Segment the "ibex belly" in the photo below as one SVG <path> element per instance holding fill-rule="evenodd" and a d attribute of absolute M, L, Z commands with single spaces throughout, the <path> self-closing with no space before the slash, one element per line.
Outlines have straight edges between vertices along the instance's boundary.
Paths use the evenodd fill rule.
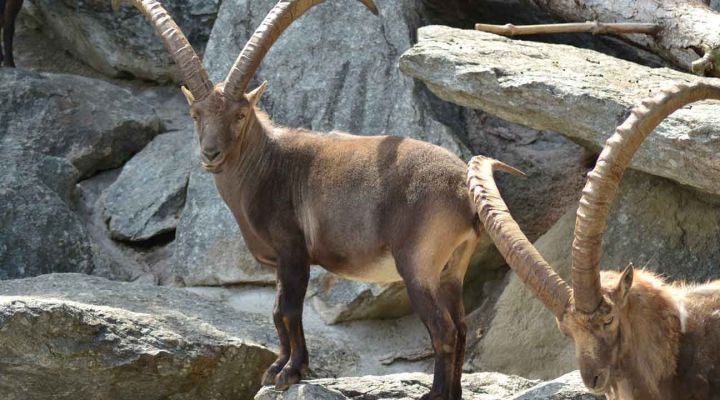
<path fill-rule="evenodd" d="M 340 276 L 347 279 L 367 282 L 384 283 L 396 282 L 402 280 L 397 271 L 394 258 L 389 254 L 383 254 L 376 258 L 361 263 L 335 264 L 320 265 L 327 270 Z"/>

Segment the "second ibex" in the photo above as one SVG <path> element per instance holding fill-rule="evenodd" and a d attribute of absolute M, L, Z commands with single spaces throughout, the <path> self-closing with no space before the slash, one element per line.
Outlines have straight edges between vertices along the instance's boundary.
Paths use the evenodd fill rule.
<path fill-rule="evenodd" d="M 265 84 L 247 93 L 246 89 L 264 56 L 284 30 L 307 10 L 323 0 L 281 0 L 271 11 L 244 47 L 224 82 L 213 86 L 199 58 L 179 28 L 159 3 L 153 0 L 132 0 L 133 4 L 150 19 L 182 73 L 187 89 L 183 88 L 198 132 L 204 168 L 213 174 L 217 189 L 235 217 L 250 251 L 259 262 L 277 269 L 277 296 L 273 315 L 280 341 L 279 358 L 264 374 L 263 382 L 284 389 L 299 381 L 309 366 L 302 324 L 303 301 L 308 283 L 310 264 L 317 264 L 346 278 L 377 282 L 405 281 L 412 304 L 430 333 L 435 357 L 435 372 L 431 391 L 422 399 L 458 399 L 462 398 L 460 384 L 466 333 L 462 300 L 462 283 L 471 256 L 477 246 L 481 230 L 465 181 L 466 166 L 459 158 L 443 148 L 412 139 L 387 136 L 363 137 L 340 133 L 321 135 L 309 131 L 276 127 L 256 106 L 265 88 Z M 373 12 L 378 13 L 372 0 L 359 0 Z"/>

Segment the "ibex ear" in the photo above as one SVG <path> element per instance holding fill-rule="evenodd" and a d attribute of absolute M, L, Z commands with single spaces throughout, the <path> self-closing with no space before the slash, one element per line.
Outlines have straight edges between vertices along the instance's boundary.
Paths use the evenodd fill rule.
<path fill-rule="evenodd" d="M 621 275 L 620 279 L 617 286 L 616 291 L 618 302 L 619 305 L 624 306 L 626 303 L 630 290 L 632 286 L 634 273 L 634 267 L 631 262 L 625 269 Z"/>
<path fill-rule="evenodd" d="M 190 91 L 185 86 L 181 86 L 181 90 L 185 97 L 189 105 L 192 105 L 195 101 L 194 97 Z"/>
<path fill-rule="evenodd" d="M 265 90 L 267 85 L 267 81 L 264 81 L 261 85 L 246 95 L 248 100 L 252 106 L 256 106 L 263 94 Z"/>

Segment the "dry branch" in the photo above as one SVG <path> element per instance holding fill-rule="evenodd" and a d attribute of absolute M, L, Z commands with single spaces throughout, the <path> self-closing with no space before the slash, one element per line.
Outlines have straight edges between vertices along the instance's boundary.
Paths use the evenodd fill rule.
<path fill-rule="evenodd" d="M 655 0 L 528 0 L 534 4 L 567 21 L 601 20 L 622 22 L 653 23 L 663 26 L 663 30 L 654 36 L 640 35 L 628 35 L 626 39 L 657 54 L 686 71 L 693 71 L 693 63 L 709 52 L 708 58 L 715 58 L 712 63 L 706 62 L 702 63 L 709 75 L 720 76 L 720 68 L 717 68 L 720 51 L 720 14 L 699 1 Z M 704 69 L 698 66 L 694 70 L 701 71 Z"/>
<path fill-rule="evenodd" d="M 588 32 L 594 34 L 608 34 L 613 33 L 618 34 L 639 33 L 653 35 L 658 33 L 661 29 L 660 25 L 648 23 L 604 23 L 597 21 L 588 21 L 583 23 L 544 24 L 534 25 L 523 25 L 517 26 L 509 23 L 504 25 L 497 25 L 476 23 L 475 28 L 476 30 L 507 36 L 561 33 L 573 33 Z"/>

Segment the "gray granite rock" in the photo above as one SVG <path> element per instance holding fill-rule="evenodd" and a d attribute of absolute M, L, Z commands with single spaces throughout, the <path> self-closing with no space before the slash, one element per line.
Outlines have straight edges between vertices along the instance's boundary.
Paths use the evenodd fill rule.
<path fill-rule="evenodd" d="M 256 395 L 255 400 L 343 400 L 347 399 L 362 400 L 380 399 L 385 400 L 396 399 L 408 400 L 417 399 L 429 391 L 432 384 L 432 375 L 418 373 L 407 373 L 394 375 L 312 380 L 292 386 L 287 392 L 277 392 L 266 386 Z M 604 398 L 587 394 L 577 372 L 566 375 L 550 382 L 541 382 L 529 380 L 519 377 L 490 372 L 464 374 L 462 379 L 463 391 L 463 398 L 477 400 L 592 400 Z"/>
<path fill-rule="evenodd" d="M 105 192 L 104 214 L 111 234 L 114 239 L 130 241 L 142 241 L 175 229 L 185 202 L 185 197 L 191 166 L 196 163 L 194 150 L 197 140 L 192 129 L 158 135 L 152 142 L 125 164 L 119 177 Z"/>
<path fill-rule="evenodd" d="M 260 386 L 260 376 L 276 355 L 260 343 L 266 340 L 262 319 L 251 314 L 239 315 L 222 306 L 181 289 L 162 288 L 113 282 L 100 278 L 76 274 L 53 274 L 35 278 L 0 282 L 0 366 L 0 391 L 7 400 L 60 399 L 178 399 L 217 398 L 250 399 Z"/>
<path fill-rule="evenodd" d="M 0 280 L 33 276 L 53 272 L 91 272 L 94 267 L 92 248 L 85 228 L 78 216 L 69 208 L 74 199 L 75 183 L 79 172 L 64 159 L 25 151 L 6 142 L 0 145 L 0 228 Z"/>
<path fill-rule="evenodd" d="M 505 119 L 537 129 L 555 131 L 597 150 L 625 117 L 628 111 L 642 100 L 673 84 L 691 82 L 701 78 L 665 68 L 650 68 L 614 58 L 592 51 L 568 46 L 516 40 L 481 32 L 437 26 L 430 26 L 419 29 L 419 42 L 400 59 L 400 68 L 404 73 L 423 81 L 431 91 L 443 99 L 470 108 L 480 109 Z M 701 102 L 678 111 L 665 120 L 647 140 L 632 161 L 631 167 L 655 175 L 666 177 L 709 193 L 720 194 L 720 182 L 716 178 L 720 172 L 720 115 L 717 102 Z"/>
<path fill-rule="evenodd" d="M 12 142 L 18 143 L 21 148 L 49 155 L 67 158 L 79 171 L 82 178 L 99 171 L 119 166 L 133 154 L 142 149 L 161 130 L 161 123 L 152 107 L 136 98 L 128 91 L 107 82 L 71 75 L 41 74 L 19 69 L 0 69 L 0 147 Z"/>
<path fill-rule="evenodd" d="M 54 44 L 62 46 L 76 57 L 109 77 L 132 76 L 145 79 L 167 81 L 175 78 L 176 72 L 171 59 L 151 25 L 139 11 L 128 5 L 123 6 L 117 14 L 112 12 L 110 0 L 29 0 L 26 4 L 27 11 L 37 21 L 43 32 Z M 198 52 L 202 53 L 218 11 L 219 0 L 166 0 L 162 2 Z"/>

